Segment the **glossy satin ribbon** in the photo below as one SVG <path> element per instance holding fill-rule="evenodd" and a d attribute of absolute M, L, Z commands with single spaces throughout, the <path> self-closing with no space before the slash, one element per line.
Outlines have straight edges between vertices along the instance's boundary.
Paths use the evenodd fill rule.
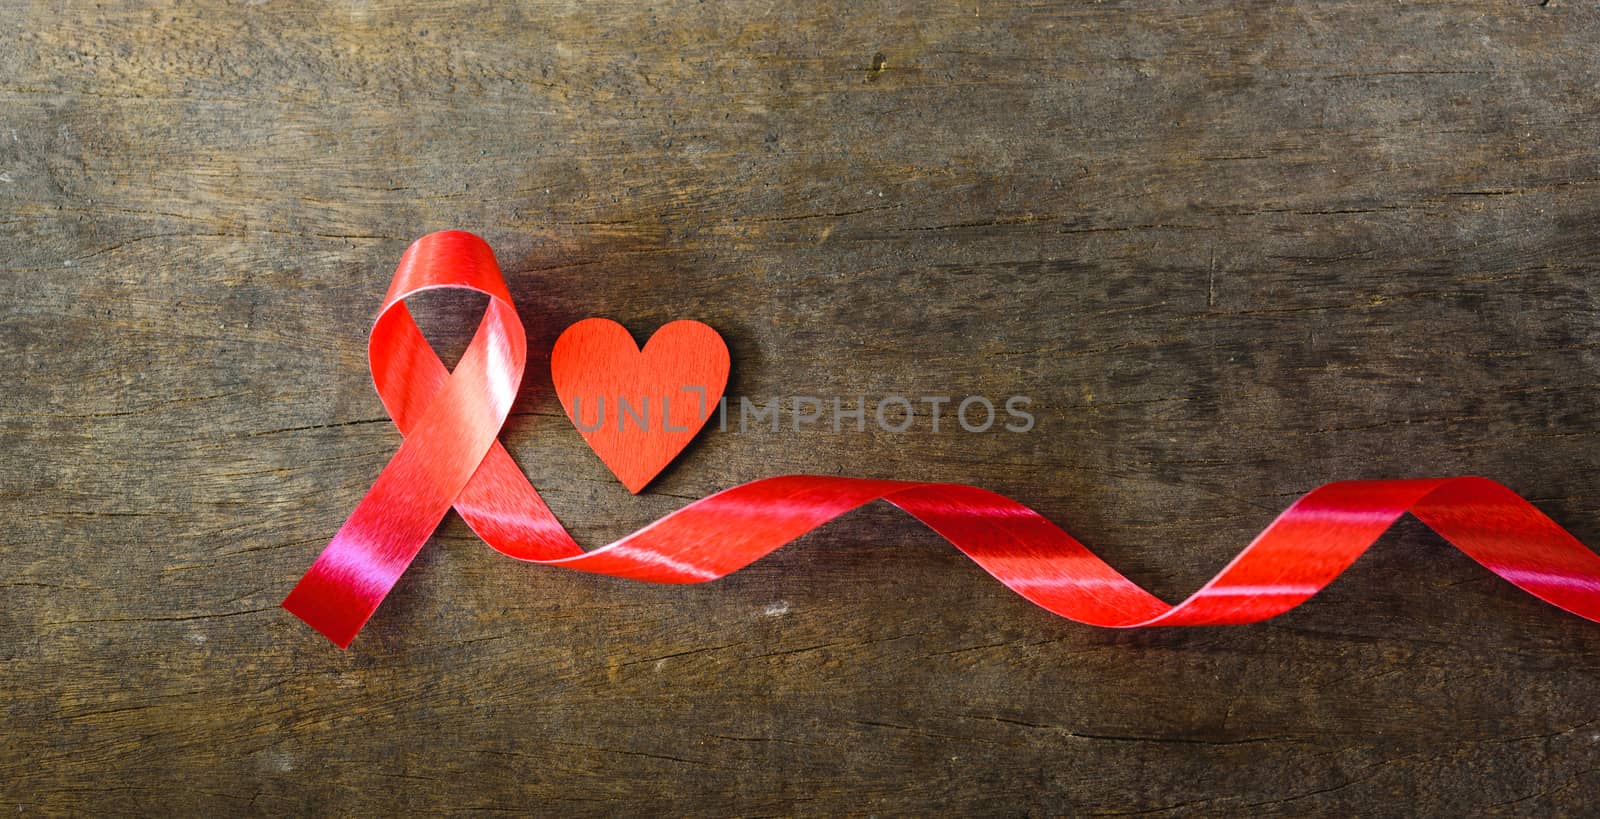
<path fill-rule="evenodd" d="M 1169 605 L 1130 581 L 1054 524 L 1016 501 L 966 485 L 795 475 L 759 479 L 701 499 L 607 546 L 584 553 L 496 439 L 520 385 L 526 356 L 525 334 L 489 245 L 472 234 L 452 230 L 425 236 L 406 250 L 369 338 L 369 360 L 377 391 L 404 438 L 398 452 L 282 605 L 343 648 L 349 645 L 452 506 L 492 548 L 521 560 L 658 583 L 701 583 L 732 573 L 818 526 L 873 500 L 887 500 L 943 536 L 1007 587 L 1051 612 L 1082 623 L 1110 627 L 1235 624 L 1259 621 L 1292 609 L 1332 581 L 1407 511 L 1495 574 L 1559 608 L 1600 622 L 1600 558 L 1526 501 L 1497 482 L 1475 477 L 1337 482 L 1318 487 L 1295 502 L 1213 579 L 1178 605 Z M 485 294 L 490 300 L 475 336 L 454 371 L 448 371 L 424 338 L 402 300 L 430 288 L 461 288 Z"/>

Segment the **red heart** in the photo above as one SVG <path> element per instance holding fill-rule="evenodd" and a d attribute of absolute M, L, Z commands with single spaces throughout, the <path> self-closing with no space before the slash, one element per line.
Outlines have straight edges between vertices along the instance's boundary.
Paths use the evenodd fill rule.
<path fill-rule="evenodd" d="M 573 324 L 559 336 L 550 355 L 553 386 L 568 416 L 600 458 L 632 493 L 637 494 L 686 447 L 713 413 L 726 387 L 731 359 L 724 340 L 712 327 L 694 320 L 677 320 L 660 327 L 640 351 L 627 329 L 608 318 L 589 318 Z"/>

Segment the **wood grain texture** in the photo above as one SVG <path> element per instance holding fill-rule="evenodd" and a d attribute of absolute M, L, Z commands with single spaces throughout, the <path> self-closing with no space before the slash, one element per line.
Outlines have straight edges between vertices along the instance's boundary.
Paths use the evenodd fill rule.
<path fill-rule="evenodd" d="M 12 374 L 0 396 L 0 507 L 6 522 L 0 608 L 0 813 L 352 814 L 537 812 L 585 814 L 1582 813 L 1600 784 L 1600 629 L 1527 598 L 1413 524 L 1401 525 L 1328 591 L 1294 613 L 1258 627 L 1120 633 L 1083 628 L 1034 609 L 908 519 L 878 505 L 835 523 L 729 579 L 700 587 L 658 587 L 521 566 L 488 550 L 452 515 L 350 652 L 340 653 L 276 606 L 399 444 L 365 371 L 365 330 L 405 244 L 436 228 L 471 228 L 495 245 L 530 333 L 529 378 L 503 441 L 580 540 L 597 546 L 707 492 L 778 471 L 975 482 L 1035 507 L 1169 600 L 1191 592 L 1300 492 L 1331 479 L 1478 473 L 1507 482 L 1591 545 L 1600 545 L 1600 12 L 1592 3 L 1416 2 L 727 3 L 55 2 L 0 1 L 0 348 Z M 563 327 L 590 314 L 618 318 L 640 339 L 675 317 L 705 320 L 730 342 L 733 395 L 1030 395 L 1039 422 L 1031 433 L 707 433 L 637 499 L 591 453 L 550 396 L 547 349 Z M 436 297 L 416 310 L 441 347 L 460 352 L 480 305 Z"/>

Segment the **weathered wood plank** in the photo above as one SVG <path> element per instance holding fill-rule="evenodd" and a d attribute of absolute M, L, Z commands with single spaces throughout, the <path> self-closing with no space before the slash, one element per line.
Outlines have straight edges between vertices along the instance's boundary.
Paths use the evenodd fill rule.
<path fill-rule="evenodd" d="M 364 330 L 405 243 L 443 226 L 477 230 L 499 251 L 537 353 L 505 443 L 580 540 L 598 545 L 712 490 L 779 470 L 971 481 L 1030 503 L 1170 599 L 1198 586 L 1297 494 L 1327 479 L 1453 473 L 1490 474 L 1524 493 L 1590 544 L 1599 544 L 1600 196 L 1600 12 L 1572 3 L 1061 3 L 905 9 L 896 4 L 227 3 L 5 3 L 0 19 L 0 345 L 16 374 L 0 396 L 0 505 L 9 521 L 0 619 L 0 811 L 354 814 L 527 810 L 597 813 L 1576 812 L 1596 785 L 1595 630 L 1498 582 L 1416 525 L 1403 525 L 1334 587 L 1302 609 L 1261 627 L 1134 633 L 1090 631 L 1035 610 L 892 509 L 864 509 L 731 578 L 705 587 L 653 587 L 521 567 L 487 550 L 452 516 L 350 653 L 337 653 L 275 606 L 398 445 L 364 370 Z M 1040 423 L 1030 434 L 707 434 L 642 497 L 629 497 L 558 414 L 540 356 L 566 324 L 590 314 L 616 317 L 640 335 L 683 315 L 717 326 L 733 349 L 732 395 L 1029 395 Z M 443 347 L 462 347 L 475 305 L 437 298 L 418 310 Z"/>

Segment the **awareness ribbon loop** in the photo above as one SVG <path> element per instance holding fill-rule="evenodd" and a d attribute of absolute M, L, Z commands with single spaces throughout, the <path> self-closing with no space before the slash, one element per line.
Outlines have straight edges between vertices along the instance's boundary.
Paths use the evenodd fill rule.
<path fill-rule="evenodd" d="M 1347 481 L 1321 485 L 1292 504 L 1206 585 L 1178 605 L 1169 605 L 1130 581 L 1057 526 L 1022 504 L 981 488 L 963 485 L 791 474 L 751 481 L 698 500 L 607 546 L 585 552 L 567 532 L 496 438 L 520 386 L 526 359 L 525 333 L 489 245 L 470 232 L 446 231 L 419 238 L 404 254 L 369 338 L 369 360 L 377 392 L 405 439 L 348 519 L 281 605 L 342 647 L 348 646 L 452 507 L 490 547 L 520 560 L 658 583 L 704 582 L 728 575 L 811 530 L 873 500 L 888 501 L 940 534 L 1008 588 L 1061 617 L 1103 627 L 1236 624 L 1260 621 L 1290 610 L 1319 591 L 1354 561 L 1402 514 L 1410 513 L 1487 569 L 1538 598 L 1589 620 L 1600 621 L 1600 557 L 1510 489 L 1480 477 Z M 404 306 L 405 297 L 433 288 L 464 288 L 490 297 L 475 336 L 453 372 L 446 369 Z"/>

